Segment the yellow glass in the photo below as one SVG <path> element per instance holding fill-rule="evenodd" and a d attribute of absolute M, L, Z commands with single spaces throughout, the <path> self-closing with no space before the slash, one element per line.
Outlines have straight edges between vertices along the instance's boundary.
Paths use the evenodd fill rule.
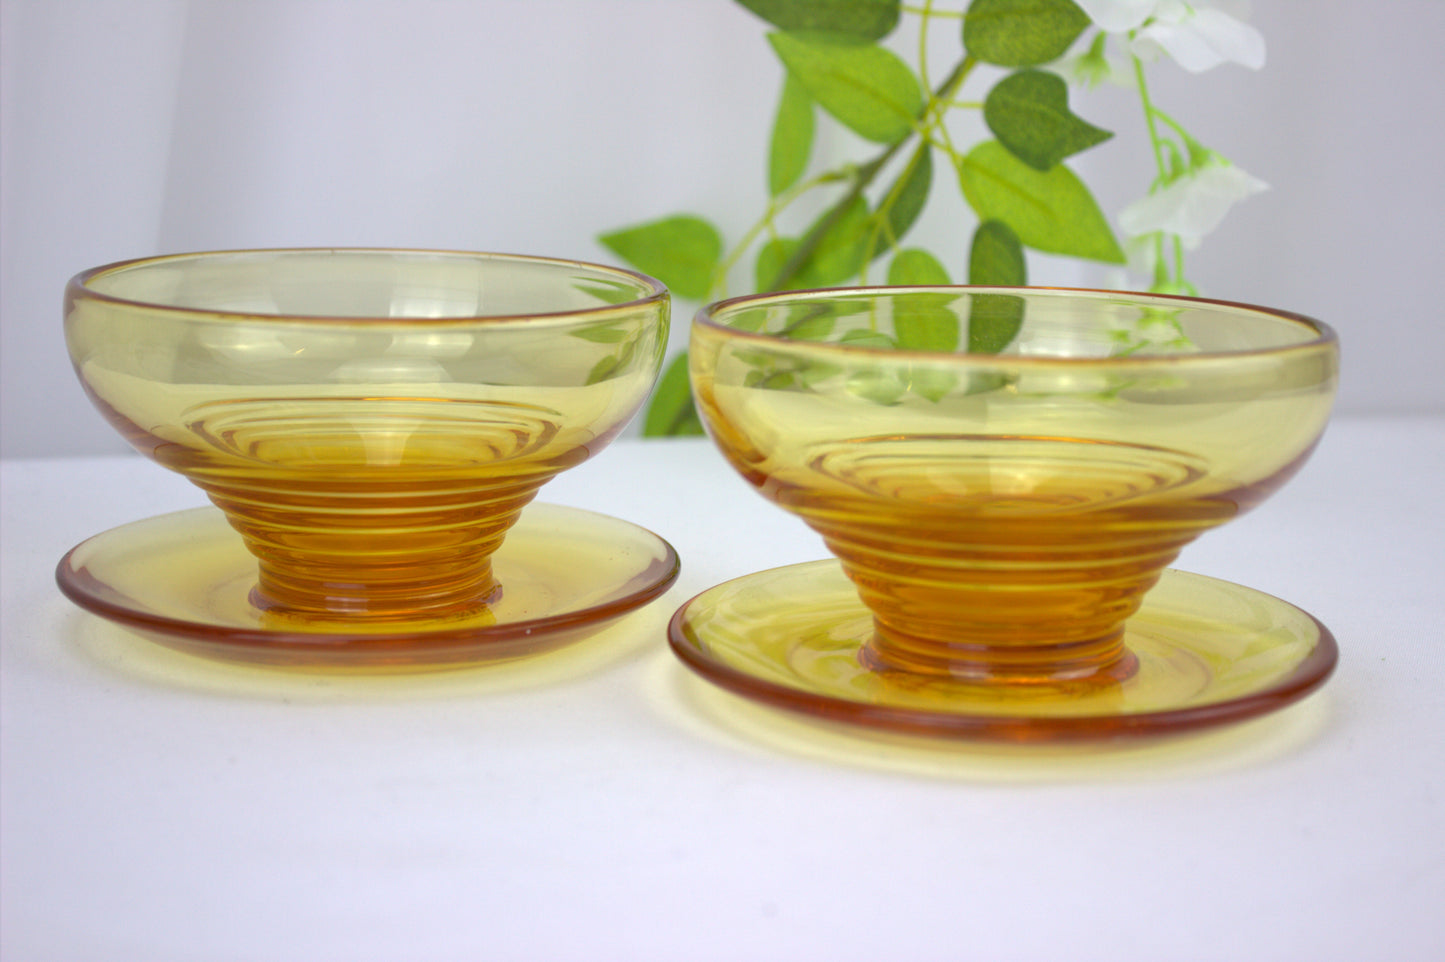
<path fill-rule="evenodd" d="M 538 654 L 587 638 L 608 623 L 660 596 L 677 576 L 678 558 L 665 541 L 621 519 L 534 501 L 521 516 L 490 560 L 503 591 L 472 613 L 443 620 L 369 621 L 354 617 L 338 622 L 284 620 L 253 603 L 258 564 L 219 510 L 201 508 L 147 518 L 98 534 L 69 551 L 57 569 L 62 589 L 79 604 L 159 644 L 191 654 L 229 662 L 359 673 L 428 670 L 506 660 Z"/>
<path fill-rule="evenodd" d="M 1031 289 L 882 288 L 761 295 L 714 304 L 700 313 L 692 330 L 692 376 L 700 414 L 724 456 L 754 488 L 816 529 L 839 560 L 873 622 L 855 654 L 863 667 L 906 687 L 931 679 L 966 686 L 981 713 L 1059 714 L 1059 705 L 1152 678 L 1126 640 L 1126 625 L 1183 546 L 1261 502 L 1301 467 L 1325 427 L 1337 385 L 1336 336 L 1323 324 L 1284 312 L 1204 300 L 1120 293 Z M 817 710 L 835 712 L 850 699 L 819 682 Z M 679 622 L 672 641 L 695 655 L 698 636 Z M 1135 697 L 1121 702 L 1166 712 L 1168 699 Z M 1307 659 L 1319 683 L 1334 660 Z M 939 694 L 937 711 L 957 716 L 958 707 Z M 908 712 L 925 712 L 910 695 Z M 1033 707 L 1018 708 L 1021 690 Z"/>
<path fill-rule="evenodd" d="M 325 249 L 224 252 L 170 256 L 115 264 L 79 274 L 66 288 L 66 342 L 81 381 L 94 403 L 136 449 L 201 486 L 243 538 L 259 569 L 251 600 L 276 631 L 419 625 L 474 618 L 506 589 L 495 579 L 490 559 L 544 482 L 604 449 L 639 409 L 658 373 L 667 338 L 669 298 L 659 282 L 628 271 L 561 260 L 457 252 Z"/>

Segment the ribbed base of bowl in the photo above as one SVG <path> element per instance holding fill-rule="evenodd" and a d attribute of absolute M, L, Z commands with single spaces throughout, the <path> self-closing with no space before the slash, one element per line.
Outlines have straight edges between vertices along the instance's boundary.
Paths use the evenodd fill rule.
<path fill-rule="evenodd" d="M 348 620 L 399 621 L 468 616 L 495 599 L 502 589 L 493 578 L 490 560 L 523 509 L 552 473 L 507 480 L 466 478 L 419 482 L 340 479 L 292 485 L 274 478 L 261 485 L 194 478 L 240 534 L 259 564 L 259 578 L 251 600 L 274 618 L 344 622 Z"/>
<path fill-rule="evenodd" d="M 495 599 L 499 589 L 489 560 L 536 491 L 560 471 L 584 460 L 588 452 L 574 442 L 563 442 L 555 410 L 515 403 L 356 395 L 201 402 L 187 409 L 186 426 L 205 447 L 158 446 L 154 457 L 200 486 L 226 515 L 260 565 L 252 602 L 278 621 L 393 622 L 470 616 Z"/>
<path fill-rule="evenodd" d="M 930 536 L 902 536 L 889 529 L 810 518 L 874 615 L 878 635 L 866 653 L 878 667 L 930 675 L 1016 683 L 1115 681 L 1130 674 L 1133 662 L 1123 647 L 1123 622 L 1137 611 L 1145 595 L 1195 532 L 1131 538 L 1117 532 L 1049 525 L 1049 543 L 1028 543 L 1029 527 L 1013 532 L 1014 543 L 980 544 L 973 539 L 982 534 L 968 525 L 937 524 Z"/>
<path fill-rule="evenodd" d="M 1016 684 L 1115 683 L 1136 669 L 1123 643 L 1123 625 L 1180 550 L 1201 532 L 1231 517 L 1238 508 L 1227 499 L 1201 499 L 1185 493 L 1205 472 L 1186 454 L 1143 446 L 1062 438 L 922 436 L 866 439 L 820 451 L 794 489 L 778 487 L 775 498 L 821 533 L 875 618 L 877 636 L 864 655 L 878 668 L 930 676 Z"/>

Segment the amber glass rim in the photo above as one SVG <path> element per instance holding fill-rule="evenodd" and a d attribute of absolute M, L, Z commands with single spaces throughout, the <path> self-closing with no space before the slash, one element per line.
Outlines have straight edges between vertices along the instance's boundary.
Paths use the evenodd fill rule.
<path fill-rule="evenodd" d="M 939 361 L 944 359 L 1034 367 L 1081 366 L 1085 365 L 1142 367 L 1165 366 L 1212 360 L 1285 355 L 1295 352 L 1337 348 L 1338 336 L 1330 325 L 1301 313 L 1228 300 L 1121 290 L 1063 287 L 1023 287 L 954 285 L 878 286 L 813 289 L 743 295 L 717 301 L 702 307 L 694 317 L 694 325 L 721 332 L 729 337 L 762 345 L 785 345 L 823 354 L 856 357 L 864 356 Z M 1125 299 L 1139 303 L 1215 308 L 1257 314 L 1291 322 L 1315 332 L 1314 338 L 1298 342 L 1238 350 L 1095 356 L 1074 356 L 976 353 L 963 350 L 947 352 L 785 339 L 773 335 L 736 329 L 717 318 L 738 308 L 784 302 L 895 295 L 905 293 L 936 294 L 998 294 L 1062 300 L 1072 296 L 1090 299 Z"/>
<path fill-rule="evenodd" d="M 365 324 L 452 325 L 460 323 L 595 319 L 632 311 L 667 301 L 669 290 L 657 279 L 630 269 L 571 259 L 505 253 L 446 249 L 366 247 L 283 247 L 197 251 L 122 260 L 84 270 L 70 279 L 66 287 L 67 301 L 88 300 L 190 319 L 205 318 L 269 322 L 336 324 Z M 105 275 L 153 266 L 211 259 L 321 254 L 349 254 L 444 258 L 503 262 L 589 271 L 604 276 L 627 279 L 648 292 L 643 296 L 624 302 L 560 311 L 544 311 L 503 314 L 460 314 L 418 318 L 402 318 L 386 316 L 276 313 L 191 307 L 179 304 L 122 297 L 93 289 L 90 282 Z"/>

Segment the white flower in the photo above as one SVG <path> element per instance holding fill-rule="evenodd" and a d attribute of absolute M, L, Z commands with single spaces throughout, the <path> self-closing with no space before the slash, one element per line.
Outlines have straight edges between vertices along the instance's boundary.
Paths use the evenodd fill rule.
<path fill-rule="evenodd" d="M 1266 51 L 1263 35 L 1240 17 L 1201 0 L 1075 0 L 1095 24 L 1107 32 L 1131 34 L 1131 51 L 1142 59 L 1153 59 L 1163 50 L 1187 71 L 1199 73 L 1226 62 L 1236 62 L 1252 69 L 1261 69 L 1265 63 Z"/>
<path fill-rule="evenodd" d="M 1128 234 L 1136 236 L 1158 232 L 1179 236 L 1187 247 L 1192 247 L 1217 226 L 1231 207 L 1240 200 L 1267 189 L 1268 185 L 1217 155 L 1211 155 L 1207 162 L 1191 170 L 1163 188 L 1129 205 L 1120 215 L 1120 226 Z"/>
<path fill-rule="evenodd" d="M 1098 27 L 1107 32 L 1122 33 L 1137 29 L 1154 13 L 1154 8 L 1159 5 L 1160 0 L 1074 0 Z"/>

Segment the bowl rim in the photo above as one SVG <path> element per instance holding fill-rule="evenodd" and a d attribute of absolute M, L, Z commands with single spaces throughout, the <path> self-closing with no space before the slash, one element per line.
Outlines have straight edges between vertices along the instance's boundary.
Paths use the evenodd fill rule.
<path fill-rule="evenodd" d="M 329 325 L 451 325 L 551 320 L 559 321 L 603 318 L 669 302 L 670 293 L 664 284 L 651 276 L 626 268 L 567 258 L 443 248 L 351 246 L 290 247 L 214 249 L 129 258 L 86 269 L 69 278 L 65 291 L 67 302 L 91 301 L 191 319 L 242 320 L 253 323 L 315 323 Z M 504 314 L 459 314 L 436 317 L 396 317 L 392 316 L 274 313 L 196 307 L 120 296 L 92 289 L 89 284 L 98 277 L 127 270 L 182 261 L 245 257 L 326 254 L 397 255 L 420 258 L 428 257 L 511 262 L 582 270 L 629 279 L 649 293 L 627 301 L 575 309 Z"/>
<path fill-rule="evenodd" d="M 818 288 L 740 295 L 704 305 L 694 316 L 693 325 L 722 333 L 729 337 L 762 345 L 788 345 L 839 357 L 897 358 L 915 362 L 969 361 L 1016 366 L 1102 365 L 1113 366 L 1158 366 L 1214 360 L 1269 356 L 1321 349 L 1338 349 L 1339 336 L 1330 325 L 1302 313 L 1222 299 L 1099 288 L 1045 286 L 923 285 L 871 285 L 856 287 Z M 716 315 L 736 307 L 773 301 L 818 300 L 841 296 L 855 297 L 910 292 L 920 293 L 1042 295 L 1049 297 L 1084 296 L 1090 299 L 1118 298 L 1195 307 L 1205 306 L 1266 315 L 1295 323 L 1315 332 L 1315 337 L 1296 342 L 1263 347 L 1232 350 L 1094 356 L 978 353 L 965 350 L 950 352 L 897 348 L 883 349 L 866 345 L 784 339 L 770 334 L 741 330 L 719 322 Z"/>

